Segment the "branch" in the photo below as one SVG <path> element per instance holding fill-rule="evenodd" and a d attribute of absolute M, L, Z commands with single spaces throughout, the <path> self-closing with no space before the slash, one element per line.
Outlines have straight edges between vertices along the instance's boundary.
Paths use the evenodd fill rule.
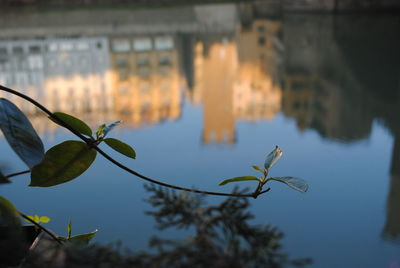
<path fill-rule="evenodd" d="M 30 172 L 30 170 L 26 170 L 24 171 L 18 172 L 3 176 L 6 178 L 9 178 L 20 175 L 25 174 Z"/>
<path fill-rule="evenodd" d="M 87 143 L 91 147 L 112 163 L 124 170 L 144 180 L 155 184 L 174 189 L 179 190 L 196 193 L 211 195 L 223 196 L 244 197 L 251 197 L 255 198 L 266 191 L 261 192 L 256 194 L 252 193 L 246 194 L 237 194 L 218 192 L 206 191 L 193 189 L 174 185 L 169 184 L 152 178 L 144 175 L 133 170 L 129 168 L 121 163 L 117 161 L 107 154 L 102 150 L 88 138 L 85 137 L 70 126 L 57 116 L 55 115 L 45 107 L 33 99 L 26 95 L 14 90 L 1 85 L 0 86 L 0 90 L 2 90 L 18 96 L 26 100 L 31 103 L 44 112 L 49 116 L 57 120 L 63 126 L 69 130 L 78 137 Z"/>
<path fill-rule="evenodd" d="M 18 212 L 21 216 L 22 217 L 28 221 L 33 224 L 41 230 L 45 232 L 49 235 L 57 242 L 61 245 L 63 244 L 61 240 L 58 238 L 51 232 L 47 229 L 30 218 L 24 214 L 20 212 Z"/>

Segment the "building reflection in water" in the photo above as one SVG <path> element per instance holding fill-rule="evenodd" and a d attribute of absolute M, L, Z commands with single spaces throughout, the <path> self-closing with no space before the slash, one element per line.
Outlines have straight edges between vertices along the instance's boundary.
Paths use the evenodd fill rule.
<path fill-rule="evenodd" d="M 81 117 L 93 126 L 106 122 L 122 119 L 127 126 L 139 127 L 180 118 L 184 95 L 189 102 L 203 107 L 203 144 L 231 144 L 235 142 L 235 122 L 240 121 L 270 120 L 280 113 L 295 121 L 299 130 L 313 129 L 326 139 L 349 143 L 369 137 L 374 119 L 382 122 L 395 137 L 391 174 L 392 178 L 387 207 L 387 219 L 382 236 L 394 239 L 400 238 L 400 203 L 399 146 L 400 128 L 398 122 L 400 111 L 399 50 L 398 21 L 390 17 L 378 19 L 373 22 L 362 17 L 342 17 L 293 15 L 283 18 L 273 16 L 256 4 L 226 5 L 207 5 L 170 9 L 131 11 L 135 14 L 109 10 L 109 17 L 120 22 L 107 21 L 99 26 L 84 13 L 79 20 L 87 20 L 85 25 L 69 28 L 69 36 L 61 35 L 61 28 L 48 26 L 49 36 L 43 36 L 40 25 L 22 26 L 17 31 L 5 22 L 0 37 L 0 83 L 19 90 L 38 100 L 52 110 L 59 110 Z M 31 105 L 11 95 L 11 100 L 30 116 L 39 132 L 54 132 L 56 125 L 41 117 Z M 368 43 L 368 49 L 360 48 L 359 43 Z M 160 19 L 148 20 L 149 16 Z"/>

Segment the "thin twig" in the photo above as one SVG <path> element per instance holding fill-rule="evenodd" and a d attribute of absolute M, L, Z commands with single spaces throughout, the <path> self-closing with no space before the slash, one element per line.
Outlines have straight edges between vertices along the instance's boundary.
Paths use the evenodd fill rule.
<path fill-rule="evenodd" d="M 96 145 L 88 138 L 85 137 L 70 126 L 57 116 L 50 111 L 45 107 L 33 99 L 26 95 L 14 90 L 1 85 L 0 86 L 0 90 L 2 90 L 18 96 L 26 100 L 31 103 L 51 117 L 57 120 L 63 126 L 69 130 L 74 134 L 81 139 L 111 162 L 122 169 L 144 180 L 155 184 L 174 189 L 179 190 L 196 193 L 211 195 L 223 196 L 244 197 L 253 197 L 255 198 L 259 195 L 267 191 L 261 192 L 255 195 L 254 193 L 244 194 L 237 194 L 218 192 L 206 191 L 193 189 L 174 185 L 169 184 L 149 177 L 139 173 L 127 167 L 121 163 L 117 161 L 107 154 Z"/>
<path fill-rule="evenodd" d="M 30 218 L 26 215 L 20 212 L 19 213 L 21 216 L 22 217 L 28 221 L 33 224 L 41 230 L 45 232 L 49 235 L 56 241 L 61 245 L 63 244 L 61 240 L 58 238 L 51 232 L 47 229 Z"/>
<path fill-rule="evenodd" d="M 27 170 L 23 171 L 14 173 L 4 176 L 5 178 L 9 178 L 20 175 L 25 174 L 30 172 L 30 170 Z"/>

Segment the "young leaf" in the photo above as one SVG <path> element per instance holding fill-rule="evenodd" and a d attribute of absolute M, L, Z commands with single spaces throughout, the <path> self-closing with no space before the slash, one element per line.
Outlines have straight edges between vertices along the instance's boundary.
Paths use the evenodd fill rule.
<path fill-rule="evenodd" d="M 71 221 L 69 221 L 67 227 L 67 235 L 68 235 L 67 239 L 70 239 L 71 237 L 72 229 L 72 225 Z"/>
<path fill-rule="evenodd" d="M 96 136 L 99 137 L 103 132 L 103 130 L 106 126 L 107 125 L 103 124 L 99 126 L 96 132 Z"/>
<path fill-rule="evenodd" d="M 46 216 L 42 216 L 39 218 L 39 222 L 46 223 L 48 223 L 50 220 L 50 218 Z"/>
<path fill-rule="evenodd" d="M 264 165 L 265 169 L 267 169 L 267 170 L 273 166 L 281 157 L 283 153 L 281 149 L 277 146 L 276 147 L 271 153 L 270 152 L 266 158 Z"/>
<path fill-rule="evenodd" d="M 37 223 L 39 223 L 39 216 L 37 215 L 32 216 L 28 215 L 27 217 L 33 221 Z"/>
<path fill-rule="evenodd" d="M 113 149 L 122 154 L 124 154 L 124 155 L 134 159 L 136 158 L 136 154 L 134 149 L 129 145 L 119 140 L 112 138 L 108 138 L 104 139 L 104 142 Z"/>
<path fill-rule="evenodd" d="M 48 150 L 45 155 L 45 159 L 41 164 L 34 167 L 31 173 L 31 182 L 29 186 L 49 187 L 67 182 L 77 177 L 87 170 L 96 158 L 96 152 L 93 148 L 88 147 L 86 143 L 78 141 L 69 140 L 55 146 Z"/>
<path fill-rule="evenodd" d="M 94 231 L 89 233 L 77 235 L 71 237 L 67 240 L 73 243 L 86 245 L 93 239 L 95 235 L 98 231 L 97 229 Z"/>
<path fill-rule="evenodd" d="M 240 177 L 236 177 L 229 179 L 227 179 L 223 181 L 219 184 L 221 186 L 231 182 L 246 181 L 252 180 L 259 181 L 259 178 L 258 178 L 254 176 L 244 176 Z"/>
<path fill-rule="evenodd" d="M 121 124 L 122 121 L 118 120 L 120 121 L 117 121 L 109 125 L 104 127 L 102 131 L 105 137 L 114 127 L 115 127 L 120 124 Z"/>
<path fill-rule="evenodd" d="M 301 192 L 306 192 L 308 189 L 308 185 L 306 181 L 302 179 L 288 176 L 289 177 L 275 177 L 267 179 L 269 180 L 273 180 L 281 182 L 286 184 L 290 187 Z"/>
<path fill-rule="evenodd" d="M 44 149 L 43 144 L 30 122 L 22 112 L 12 103 L 6 99 L 0 98 L 0 127 L 7 141 L 15 152 L 24 162 L 30 168 L 42 162 L 44 157 Z"/>
<path fill-rule="evenodd" d="M 71 127 L 78 132 L 87 136 L 92 137 L 92 131 L 88 125 L 81 120 L 77 118 L 67 114 L 60 112 L 54 112 L 56 113 L 52 113 L 55 115 Z M 48 118 L 57 124 L 62 125 L 58 120 L 53 117 Z"/>
<path fill-rule="evenodd" d="M 254 165 L 253 164 L 252 168 L 258 171 L 259 171 L 264 174 L 264 170 L 259 167 L 260 166 Z"/>

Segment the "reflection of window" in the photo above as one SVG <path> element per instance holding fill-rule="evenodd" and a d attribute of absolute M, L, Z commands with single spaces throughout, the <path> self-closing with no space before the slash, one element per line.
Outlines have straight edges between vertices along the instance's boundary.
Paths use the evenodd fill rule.
<path fill-rule="evenodd" d="M 137 65 L 140 66 L 148 66 L 149 64 L 149 59 L 148 55 L 139 55 L 137 59 Z"/>
<path fill-rule="evenodd" d="M 13 47 L 12 50 L 13 54 L 23 54 L 23 48 L 18 46 L 19 47 Z"/>
<path fill-rule="evenodd" d="M 169 55 L 163 55 L 159 57 L 159 65 L 171 65 L 171 59 Z"/>
<path fill-rule="evenodd" d="M 265 45 L 266 41 L 266 38 L 264 36 L 260 36 L 258 39 L 258 44 L 261 46 Z"/>
<path fill-rule="evenodd" d="M 158 37 L 156 38 L 155 39 L 155 49 L 158 50 L 169 50 L 173 49 L 174 45 L 174 43 L 172 37 Z"/>
<path fill-rule="evenodd" d="M 125 58 L 118 58 L 116 61 L 116 66 L 120 68 L 123 67 L 128 67 L 129 63 L 128 65 L 128 60 Z"/>
<path fill-rule="evenodd" d="M 34 53 L 40 53 L 40 49 L 41 50 L 39 46 L 35 45 L 34 46 L 30 46 L 29 48 L 29 52 L 32 53 L 36 54 Z"/>
<path fill-rule="evenodd" d="M 152 49 L 152 43 L 150 38 L 138 38 L 133 41 L 133 49 L 136 51 L 148 51 Z"/>
<path fill-rule="evenodd" d="M 130 44 L 128 40 L 114 40 L 112 44 L 112 50 L 115 52 L 128 52 L 130 49 Z"/>
<path fill-rule="evenodd" d="M 147 68 L 140 68 L 138 72 L 139 76 L 143 78 L 148 78 L 150 73 L 149 69 Z"/>
<path fill-rule="evenodd" d="M 0 55 L 6 55 L 7 53 L 7 48 L 3 47 L 0 47 Z"/>

